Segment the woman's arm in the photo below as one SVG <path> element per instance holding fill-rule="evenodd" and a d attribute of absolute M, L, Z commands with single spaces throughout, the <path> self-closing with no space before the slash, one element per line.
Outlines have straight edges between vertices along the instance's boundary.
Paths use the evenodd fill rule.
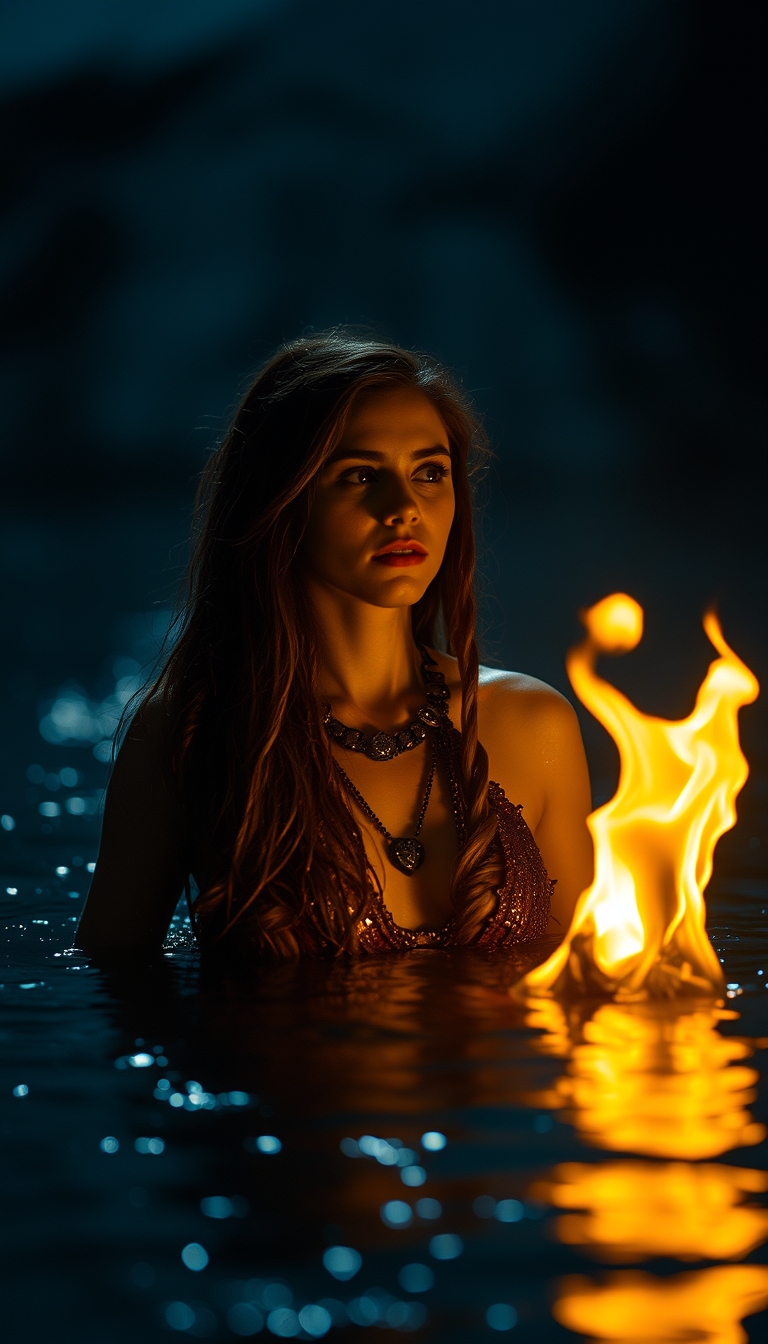
<path fill-rule="evenodd" d="M 586 824 L 586 819 L 591 810 L 591 791 L 587 764 L 578 721 L 572 706 L 558 695 L 557 703 L 549 706 L 545 734 L 547 744 L 542 769 L 544 792 L 543 811 L 534 834 L 549 874 L 556 882 L 552 897 L 550 930 L 564 937 L 568 930 L 578 897 L 591 883 L 593 876 L 593 846 Z"/>
<path fill-rule="evenodd" d="M 164 712 L 159 705 L 150 703 L 138 710 L 119 752 L 107 792 L 100 850 L 92 885 L 78 928 L 76 945 L 89 952 L 120 952 L 159 949 L 188 874 L 184 814 L 174 783 L 164 742 Z"/>
<path fill-rule="evenodd" d="M 592 882 L 593 866 L 592 842 L 585 821 L 591 809 L 591 793 L 587 765 L 576 713 L 568 701 L 555 690 L 531 677 L 488 671 L 479 699 L 479 735 L 489 753 L 490 777 L 500 782 L 511 802 L 523 804 L 523 814 L 537 842 L 550 877 L 557 880 L 552 899 L 550 932 L 564 936 L 568 929 L 577 898 Z"/>

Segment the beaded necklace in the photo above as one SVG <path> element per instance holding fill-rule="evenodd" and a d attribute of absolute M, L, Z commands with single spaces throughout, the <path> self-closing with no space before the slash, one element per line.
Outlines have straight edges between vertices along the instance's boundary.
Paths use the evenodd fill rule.
<path fill-rule="evenodd" d="M 323 721 L 329 736 L 341 746 L 353 751 L 360 752 L 377 761 L 387 761 L 419 745 L 427 737 L 427 731 L 440 728 L 446 718 L 450 692 L 443 675 L 437 668 L 437 663 L 422 649 L 421 672 L 427 688 L 426 703 L 419 707 L 413 720 L 406 728 L 393 733 L 379 732 L 369 735 L 345 725 L 333 716 L 330 705 L 323 706 Z"/>

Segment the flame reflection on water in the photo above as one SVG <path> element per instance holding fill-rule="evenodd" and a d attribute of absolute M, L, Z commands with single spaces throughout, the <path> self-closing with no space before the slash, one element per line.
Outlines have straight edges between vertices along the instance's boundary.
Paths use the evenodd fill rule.
<path fill-rule="evenodd" d="M 662 1278 L 640 1271 L 619 1271 L 609 1275 L 599 1284 L 578 1275 L 561 1281 L 560 1295 L 553 1307 L 553 1316 L 564 1326 L 593 1340 L 611 1340 L 618 1344 L 670 1344 L 674 1341 L 696 1340 L 701 1344 L 743 1344 L 748 1338 L 740 1323 L 743 1318 L 760 1310 L 768 1301 L 768 1268 L 756 1265 L 729 1265 Z"/>
<path fill-rule="evenodd" d="M 681 1012 L 680 1005 L 603 1003 L 591 1011 L 544 997 L 529 1001 L 527 1024 L 543 1031 L 537 1046 L 543 1054 L 566 1059 L 565 1071 L 545 1093 L 531 1094 L 530 1103 L 562 1110 L 584 1142 L 597 1149 L 643 1155 L 607 1161 L 559 1163 L 531 1185 L 528 1193 L 561 1211 L 552 1228 L 557 1239 L 608 1263 L 632 1263 L 660 1257 L 691 1261 L 744 1258 L 768 1236 L 768 1211 L 748 1201 L 768 1188 L 768 1175 L 760 1170 L 704 1161 L 739 1147 L 760 1143 L 766 1132 L 747 1110 L 755 1095 L 756 1071 L 742 1063 L 759 1043 L 720 1034 L 719 1023 L 738 1016 L 709 1002 Z M 636 1270 L 608 1274 L 600 1283 L 579 1275 L 562 1280 L 552 1314 L 563 1325 L 592 1339 L 628 1344 L 695 1339 L 711 1344 L 739 1344 L 747 1338 L 740 1321 L 768 1304 L 768 1268 L 756 1265 L 720 1266 L 664 1277 Z"/>
<path fill-rule="evenodd" d="M 721 1164 L 663 1163 L 638 1160 L 619 1160 L 602 1164 L 566 1163 L 555 1166 L 548 1179 L 534 1182 L 530 1194 L 560 1209 L 580 1210 L 559 1216 L 555 1225 L 556 1238 L 563 1244 L 585 1246 L 605 1261 L 628 1262 L 659 1256 L 673 1256 L 683 1260 L 740 1259 L 759 1246 L 768 1234 L 768 1210 L 743 1203 L 744 1196 L 768 1190 L 768 1173 Z"/>
<path fill-rule="evenodd" d="M 766 1135 L 765 1127 L 753 1121 L 747 1107 L 754 1099 L 758 1073 L 739 1062 L 753 1053 L 754 1043 L 719 1033 L 718 1022 L 736 1015 L 711 1004 L 684 1013 L 664 1005 L 603 1003 L 589 1016 L 564 1008 L 556 999 L 530 1000 L 527 1024 L 545 1031 L 537 1046 L 544 1053 L 568 1058 L 565 1071 L 546 1092 L 531 1098 L 531 1104 L 564 1110 L 585 1143 L 597 1148 L 661 1157 L 700 1159 L 715 1157 L 735 1147 L 759 1143 Z"/>

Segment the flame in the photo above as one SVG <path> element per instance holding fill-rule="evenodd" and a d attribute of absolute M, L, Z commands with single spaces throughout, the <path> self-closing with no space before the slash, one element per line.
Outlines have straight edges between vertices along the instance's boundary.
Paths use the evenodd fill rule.
<path fill-rule="evenodd" d="M 548 1178 L 534 1183 L 529 1194 L 561 1209 L 584 1210 L 560 1215 L 554 1228 L 560 1243 L 585 1246 L 603 1259 L 626 1261 L 665 1256 L 696 1260 L 743 1258 L 768 1236 L 768 1209 L 742 1203 L 745 1195 L 768 1190 L 768 1173 L 718 1164 L 666 1163 L 627 1159 L 599 1164 L 563 1163 L 556 1167 Z"/>
<path fill-rule="evenodd" d="M 641 1271 L 618 1271 L 609 1275 L 605 1283 L 597 1284 L 583 1276 L 574 1276 L 561 1282 L 561 1295 L 553 1307 L 553 1315 L 564 1326 L 593 1340 L 609 1340 L 619 1344 L 668 1344 L 672 1341 L 696 1340 L 703 1344 L 746 1344 L 747 1336 L 740 1323 L 743 1317 L 759 1311 L 768 1301 L 768 1268 L 758 1265 L 730 1265 L 660 1279 Z"/>
<path fill-rule="evenodd" d="M 574 1009 L 568 1017 L 558 1000 L 543 997 L 530 1003 L 526 1024 L 546 1031 L 536 1046 L 541 1053 L 568 1058 L 565 1072 L 547 1092 L 528 1095 L 528 1104 L 564 1110 L 583 1141 L 592 1147 L 664 1158 L 701 1160 L 718 1156 L 736 1147 L 758 1144 L 765 1138 L 765 1126 L 754 1121 L 747 1107 L 754 1099 L 758 1073 L 741 1062 L 753 1052 L 755 1042 L 719 1033 L 717 1022 L 735 1017 L 731 1011 L 714 1008 L 679 1013 L 672 1005 L 603 1003 L 585 1021 Z"/>
<path fill-rule="evenodd" d="M 594 673 L 598 653 L 620 654 L 638 646 L 643 630 L 643 609 L 626 594 L 613 594 L 581 614 L 588 636 L 568 654 L 567 670 L 577 696 L 614 737 L 622 760 L 617 794 L 587 819 L 595 848 L 594 882 L 579 898 L 567 937 L 549 959 L 525 977 L 523 988 L 535 991 L 596 991 L 626 998 L 721 991 L 722 969 L 706 935 L 703 893 L 711 875 L 714 849 L 719 837 L 736 823 L 735 800 L 749 772 L 738 743 L 737 709 L 755 700 L 760 688 L 754 675 L 726 644 L 716 617 L 711 613 L 704 618 L 704 629 L 720 656 L 710 665 L 690 717 L 676 722 L 642 714 L 622 693 Z"/>

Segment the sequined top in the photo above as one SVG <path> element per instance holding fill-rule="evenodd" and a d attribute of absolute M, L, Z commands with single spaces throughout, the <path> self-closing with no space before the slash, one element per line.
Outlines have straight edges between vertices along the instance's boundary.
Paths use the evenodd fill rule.
<path fill-rule="evenodd" d="M 512 805 L 499 783 L 491 782 L 489 786 L 489 803 L 498 816 L 498 839 L 504 852 L 505 880 L 497 891 L 496 907 L 474 945 L 486 949 L 496 949 L 543 937 L 547 932 L 552 886 L 536 842 L 521 813 L 520 807 Z M 441 930 L 419 931 L 397 926 L 380 893 L 376 893 L 371 910 L 358 927 L 360 943 L 365 952 L 378 953 L 416 948 L 443 948 L 455 945 L 455 918 L 451 917 Z"/>
<path fill-rule="evenodd" d="M 498 819 L 496 842 L 503 853 L 504 880 L 496 892 L 496 906 L 473 945 L 489 951 L 544 937 L 547 933 L 553 882 L 549 878 L 539 849 L 518 805 L 511 804 L 500 784 L 490 781 L 488 794 L 489 802 Z M 440 930 L 419 931 L 397 925 L 380 892 L 374 891 L 366 916 L 360 921 L 357 930 L 361 951 L 374 954 L 422 948 L 447 948 L 458 945 L 455 916 L 451 917 Z M 451 727 L 442 733 L 440 746 L 449 768 L 457 827 L 461 841 L 464 821 L 460 791 L 456 785 L 462 735 Z M 322 951 L 308 928 L 302 942 L 307 953 Z"/>

